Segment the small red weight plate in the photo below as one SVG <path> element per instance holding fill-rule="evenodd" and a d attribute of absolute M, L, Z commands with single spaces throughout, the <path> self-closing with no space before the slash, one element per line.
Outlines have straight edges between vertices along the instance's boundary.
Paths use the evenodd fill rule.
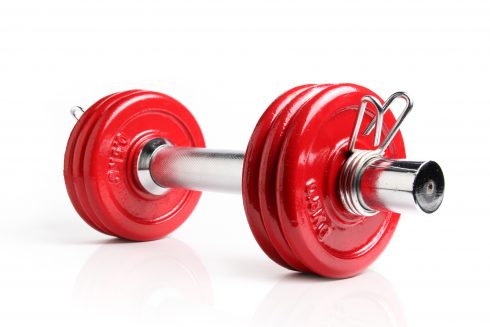
<path fill-rule="evenodd" d="M 137 181 L 136 174 L 137 159 L 141 149 L 148 140 L 155 138 L 164 138 L 176 146 L 189 147 L 204 147 L 204 141 L 200 128 L 192 115 L 184 106 L 174 99 L 163 94 L 147 91 L 142 91 L 118 100 L 105 107 L 92 131 L 85 153 L 84 170 L 86 193 L 94 213 L 114 235 L 131 240 L 142 241 L 158 239 L 168 234 L 181 225 L 190 214 L 200 198 L 201 192 L 179 189 L 171 189 L 162 196 L 155 196 L 143 191 Z"/>
<path fill-rule="evenodd" d="M 73 154 L 77 139 L 81 129 L 88 118 L 94 111 L 87 111 L 85 117 L 82 116 L 72 130 L 66 147 L 64 159 L 64 173 L 65 183 L 68 195 L 75 209 L 82 219 L 93 228 L 101 231 L 98 227 L 93 224 L 79 202 L 74 186 L 72 169 L 73 163 Z M 99 102 L 103 100 L 102 98 Z"/>
<path fill-rule="evenodd" d="M 104 98 L 104 100 L 97 103 L 87 110 L 86 114 L 92 113 L 88 118 L 78 136 L 78 139 L 74 149 L 73 160 L 73 166 L 72 166 L 74 178 L 73 182 L 77 197 L 80 204 L 93 224 L 97 226 L 99 230 L 109 235 L 113 235 L 113 233 L 106 227 L 101 219 L 95 214 L 91 205 L 88 200 L 85 184 L 85 173 L 84 168 L 85 155 L 88 142 L 94 127 L 106 107 L 117 100 L 142 91 L 133 90 L 129 91 L 116 93 Z"/>
<path fill-rule="evenodd" d="M 268 236 L 262 221 L 258 192 L 258 178 L 260 170 L 260 160 L 262 153 L 264 143 L 273 121 L 290 100 L 307 88 L 311 87 L 311 85 L 303 85 L 290 90 L 280 96 L 268 107 L 259 120 L 253 132 L 247 147 L 244 163 L 242 182 L 242 192 L 244 207 L 249 225 L 254 236 L 257 242 L 264 252 L 274 261 L 280 265 L 289 269 L 293 269 L 285 261 L 276 251 Z"/>
<path fill-rule="evenodd" d="M 290 123 L 283 142 L 278 165 L 277 188 L 277 199 L 280 223 L 287 241 L 298 258 L 312 271 L 320 275 L 335 278 L 343 278 L 356 275 L 370 265 L 381 253 L 391 238 L 398 222 L 399 214 L 388 212 L 382 212 L 370 217 L 360 217 L 349 214 L 343 207 L 338 192 L 338 180 L 342 166 L 348 156 L 348 144 L 355 122 L 362 97 L 366 95 L 372 95 L 383 101 L 371 91 L 363 87 L 351 84 L 339 84 L 320 93 L 301 108 Z M 405 151 L 401 133 L 397 134 L 384 156 L 391 158 L 405 158 Z M 382 134 L 384 138 L 396 121 L 389 110 L 385 115 L 385 119 Z M 372 148 L 373 134 L 366 136 L 359 136 L 358 147 L 367 149 Z M 362 127 L 364 129 L 374 116 L 374 108 L 368 106 Z"/>
<path fill-rule="evenodd" d="M 64 175 L 67 192 L 72 203 L 77 212 L 85 222 L 95 229 L 101 232 L 108 232 L 104 231 L 93 222 L 80 202 L 75 186 L 75 180 L 81 177 L 74 172 L 74 158 L 75 148 L 77 144 L 83 143 L 80 138 L 80 134 L 87 124 L 91 117 L 96 111 L 97 106 L 111 96 L 109 95 L 99 100 L 87 110 L 85 112 L 74 127 L 70 135 L 65 152 L 64 169 Z"/>
<path fill-rule="evenodd" d="M 297 270 L 307 272 L 308 270 L 297 258 L 292 252 L 284 237 L 281 229 L 277 212 L 276 193 L 276 180 L 277 162 L 284 134 L 292 117 L 295 115 L 299 108 L 312 97 L 329 85 L 313 85 L 298 94 L 288 102 L 276 117 L 268 129 L 268 133 L 262 150 L 262 154 L 260 164 L 258 192 L 262 221 L 267 232 L 269 238 L 275 249 L 280 255 L 289 265 Z"/>

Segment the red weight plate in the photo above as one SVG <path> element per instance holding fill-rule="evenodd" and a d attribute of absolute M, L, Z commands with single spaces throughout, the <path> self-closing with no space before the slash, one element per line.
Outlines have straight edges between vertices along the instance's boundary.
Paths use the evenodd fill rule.
<path fill-rule="evenodd" d="M 75 209 L 82 219 L 93 228 L 99 231 L 101 231 L 98 227 L 93 224 L 79 202 L 76 192 L 74 188 L 72 167 L 73 165 L 73 156 L 74 148 L 77 142 L 79 133 L 90 115 L 94 112 L 87 110 L 86 115 L 82 116 L 72 130 L 66 147 L 64 159 L 64 173 L 65 183 L 68 195 Z M 102 98 L 99 102 L 103 100 Z"/>
<path fill-rule="evenodd" d="M 148 140 L 159 137 L 166 139 L 176 146 L 191 147 L 204 147 L 204 141 L 200 128 L 191 113 L 175 99 L 156 92 L 144 91 L 119 100 L 105 107 L 92 131 L 85 154 L 84 165 L 85 186 L 89 202 L 95 214 L 114 235 L 131 240 L 142 241 L 158 239 L 171 232 L 183 223 L 193 210 L 200 197 L 201 192 L 173 188 L 161 196 L 152 195 L 142 190 L 136 179 L 136 166 L 138 154 Z"/>
<path fill-rule="evenodd" d="M 74 154 L 76 145 L 82 142 L 79 137 L 81 131 L 83 130 L 90 118 L 96 111 L 97 106 L 108 98 L 110 96 L 106 96 L 98 101 L 87 110 L 85 112 L 74 127 L 70 135 L 65 152 L 64 167 L 64 173 L 65 183 L 69 197 L 75 209 L 82 219 L 93 228 L 101 232 L 103 232 L 91 219 L 80 202 L 75 186 L 75 179 L 76 179 L 73 168 L 74 164 Z"/>
<path fill-rule="evenodd" d="M 94 127 L 107 106 L 119 99 L 133 95 L 142 91 L 136 90 L 132 90 L 130 91 L 116 93 L 105 98 L 105 100 L 91 107 L 88 111 L 92 111 L 93 113 L 89 118 L 80 132 L 77 143 L 74 150 L 73 161 L 74 186 L 79 202 L 89 218 L 101 231 L 109 235 L 113 235 L 113 233 L 105 226 L 103 221 L 95 214 L 91 205 L 88 200 L 85 184 L 85 177 L 84 164 L 87 145 L 90 138 L 93 132 Z"/>
<path fill-rule="evenodd" d="M 262 151 L 259 175 L 258 192 L 262 221 L 269 238 L 275 249 L 280 255 L 289 265 L 297 270 L 307 272 L 308 270 L 298 259 L 292 252 L 284 237 L 281 229 L 277 212 L 276 193 L 276 179 L 277 163 L 284 134 L 288 127 L 290 121 L 300 107 L 311 98 L 327 87 L 329 85 L 315 85 L 304 90 L 288 102 L 274 120 L 268 129 L 268 133 Z"/>
<path fill-rule="evenodd" d="M 335 278 L 343 278 L 355 275 L 369 266 L 382 252 L 391 238 L 398 222 L 399 214 L 384 211 L 372 217 L 361 217 L 349 214 L 343 207 L 338 193 L 338 184 L 341 168 L 348 155 L 348 144 L 355 122 L 362 97 L 366 95 L 377 96 L 371 91 L 363 87 L 351 84 L 341 84 L 323 91 L 303 106 L 290 123 L 283 142 L 279 159 L 277 177 L 277 199 L 280 223 L 287 241 L 295 255 L 312 271 L 320 275 Z M 402 136 L 398 133 L 384 155 L 390 158 L 405 158 L 405 151 Z M 385 119 L 382 134 L 384 138 L 396 121 L 389 110 L 385 115 Z M 372 148 L 373 134 L 366 136 L 359 136 L 358 147 L 367 149 Z M 374 116 L 374 109 L 369 104 L 361 128 L 365 128 Z"/>
<path fill-rule="evenodd" d="M 274 261 L 280 265 L 293 270 L 277 252 L 270 241 L 262 221 L 258 192 L 258 178 L 260 170 L 260 158 L 262 154 L 263 146 L 273 121 L 290 100 L 307 88 L 311 87 L 311 85 L 305 85 L 289 90 L 280 96 L 268 107 L 259 120 L 253 132 L 247 147 L 245 155 L 242 182 L 242 192 L 244 207 L 249 225 L 254 236 L 257 242 L 264 252 Z"/>
<path fill-rule="evenodd" d="M 129 92 L 123 92 L 119 93 L 115 93 L 106 97 L 105 97 L 89 108 L 83 116 L 87 114 L 87 120 L 80 132 L 74 148 L 72 169 L 73 171 L 73 184 L 77 197 L 79 203 L 92 223 L 94 225 L 98 227 L 97 229 L 106 234 L 113 235 L 103 224 L 94 213 L 87 199 L 87 195 L 85 190 L 83 164 L 86 146 L 92 130 L 103 110 L 101 110 L 101 106 L 111 101 L 120 96 L 127 94 Z"/>

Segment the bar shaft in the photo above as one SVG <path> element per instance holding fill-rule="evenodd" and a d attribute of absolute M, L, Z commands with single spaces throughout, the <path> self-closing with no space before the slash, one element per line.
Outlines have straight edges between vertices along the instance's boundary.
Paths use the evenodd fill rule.
<path fill-rule="evenodd" d="M 414 209 L 419 209 L 426 213 L 431 213 L 437 210 L 442 203 L 444 191 L 444 178 L 441 167 L 434 161 L 428 161 L 422 162 L 403 160 L 393 160 L 381 158 L 369 163 L 362 174 L 360 185 L 360 192 L 363 204 L 372 209 L 380 211 L 390 211 L 399 213 Z"/>
<path fill-rule="evenodd" d="M 244 153 L 236 151 L 221 151 L 211 150 L 204 148 L 193 148 L 173 147 L 160 147 L 153 157 L 150 171 L 153 178 L 156 183 L 163 187 L 170 188 L 183 188 L 202 191 L 211 191 L 237 193 L 241 193 L 243 161 L 244 161 Z"/>
<path fill-rule="evenodd" d="M 402 160 L 392 160 L 381 158 L 371 162 L 361 171 L 360 183 L 356 190 L 362 204 L 371 210 L 400 212 L 412 209 L 420 209 L 425 212 L 430 213 L 437 210 L 442 201 L 444 189 L 444 179 L 440 167 L 434 161 L 421 162 Z M 202 148 L 188 148 L 168 146 L 163 146 L 156 149 L 152 156 L 150 168 L 151 177 L 155 183 L 164 188 L 182 188 L 201 191 L 209 191 L 241 193 L 242 187 L 242 172 L 245 153 L 237 151 L 219 151 Z"/>

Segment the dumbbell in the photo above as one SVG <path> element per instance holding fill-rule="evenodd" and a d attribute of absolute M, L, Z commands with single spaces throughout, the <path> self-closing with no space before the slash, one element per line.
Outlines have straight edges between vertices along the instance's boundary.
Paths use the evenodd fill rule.
<path fill-rule="evenodd" d="M 380 255 L 393 235 L 402 211 L 414 209 L 427 213 L 435 212 L 443 202 L 444 178 L 440 166 L 432 161 L 405 161 L 405 148 L 400 129 L 401 124 L 414 105 L 405 92 L 396 92 L 385 101 L 367 88 L 353 84 L 312 84 L 296 87 L 279 96 L 267 109 L 254 129 L 245 153 L 236 151 L 219 151 L 207 149 L 199 125 L 192 115 L 180 102 L 164 94 L 142 90 L 134 90 L 112 94 L 99 100 L 87 110 L 76 107 L 71 112 L 78 120 L 70 136 L 65 153 L 64 174 L 68 194 L 77 212 L 90 226 L 103 233 L 134 241 L 147 241 L 162 238 L 180 226 L 192 212 L 204 190 L 242 193 L 246 216 L 252 232 L 259 245 L 272 260 L 289 269 L 335 278 L 351 277 L 364 270 Z M 403 101 L 405 106 L 397 119 L 388 107 L 395 101 Z"/>

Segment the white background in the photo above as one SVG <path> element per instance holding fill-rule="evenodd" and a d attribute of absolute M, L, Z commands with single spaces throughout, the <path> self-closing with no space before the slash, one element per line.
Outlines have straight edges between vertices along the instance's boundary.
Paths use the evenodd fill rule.
<path fill-rule="evenodd" d="M 488 294 L 490 290 L 488 187 L 489 136 L 490 9 L 488 0 L 404 1 L 173 1 L 11 1 L 1 0 L 0 13 L 0 326 L 28 325 L 67 326 L 121 325 L 306 326 L 490 326 Z M 91 229 L 77 216 L 66 194 L 62 172 L 64 148 L 74 121 L 67 111 L 74 105 L 88 106 L 104 95 L 125 89 L 142 88 L 168 93 L 183 102 L 199 120 L 209 147 L 244 149 L 255 123 L 272 100 L 284 91 L 301 83 L 352 82 L 364 85 L 385 97 L 397 90 L 406 90 L 415 100 L 414 110 L 403 127 L 409 158 L 437 160 L 445 170 L 447 190 L 442 209 L 430 216 L 404 214 L 390 246 L 368 271 L 354 279 L 333 281 L 297 275 L 275 265 L 261 252 L 248 227 L 239 195 L 205 194 L 195 212 L 180 229 L 164 240 L 146 243 L 124 243 L 105 236 Z"/>

